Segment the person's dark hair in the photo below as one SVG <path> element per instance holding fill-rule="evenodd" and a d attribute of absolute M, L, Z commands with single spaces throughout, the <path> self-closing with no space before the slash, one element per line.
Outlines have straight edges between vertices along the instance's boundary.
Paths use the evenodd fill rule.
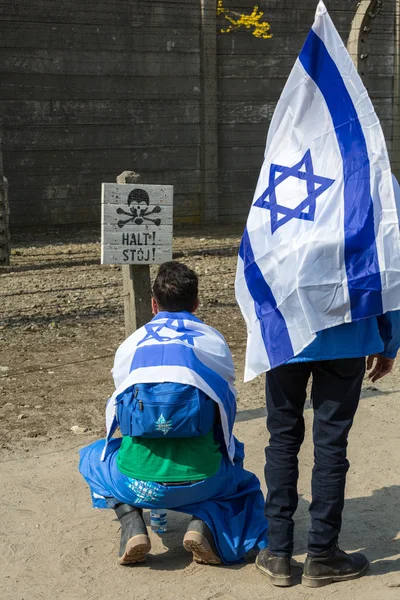
<path fill-rule="evenodd" d="M 173 312 L 186 311 L 190 312 L 194 311 L 198 295 L 198 277 L 195 272 L 183 264 L 175 261 L 171 261 L 162 264 L 159 269 L 158 273 L 153 286 L 153 295 L 161 311 L 162 309 Z"/>

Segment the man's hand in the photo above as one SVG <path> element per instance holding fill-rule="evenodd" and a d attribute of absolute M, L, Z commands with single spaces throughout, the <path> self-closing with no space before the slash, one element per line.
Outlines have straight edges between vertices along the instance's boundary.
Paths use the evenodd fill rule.
<path fill-rule="evenodd" d="M 369 374 L 369 378 L 373 383 L 382 378 L 388 374 L 392 371 L 395 359 L 386 358 L 378 354 L 374 355 L 370 355 L 367 360 L 367 371 L 373 370 Z M 376 359 L 375 366 L 374 364 L 375 358 Z"/>

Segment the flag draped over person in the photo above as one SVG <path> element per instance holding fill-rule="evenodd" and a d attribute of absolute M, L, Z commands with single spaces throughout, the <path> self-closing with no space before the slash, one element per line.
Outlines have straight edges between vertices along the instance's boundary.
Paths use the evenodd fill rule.
<path fill-rule="evenodd" d="M 345 323 L 383 314 L 400 308 L 400 236 L 390 164 L 382 129 L 366 90 L 339 35 L 321 1 L 317 8 L 315 21 L 285 86 L 269 128 L 264 159 L 239 253 L 236 281 L 236 297 L 246 322 L 248 333 L 245 374 L 246 381 L 287 361 L 298 354 L 314 340 L 316 332 Z"/>
<path fill-rule="evenodd" d="M 232 461 L 236 450 L 233 435 L 233 426 L 236 414 L 236 391 L 234 386 L 235 374 L 231 353 L 223 337 L 219 332 L 188 313 L 172 313 L 163 311 L 153 318 L 151 322 L 136 331 L 121 345 L 116 354 L 113 371 L 116 390 L 109 400 L 106 409 L 107 441 L 111 438 L 118 425 L 117 418 L 117 406 L 119 398 L 134 384 L 143 383 L 156 383 L 172 381 L 193 386 L 200 389 L 218 404 L 225 444 L 229 455 Z M 104 461 L 107 453 L 107 445 L 102 456 Z"/>
<path fill-rule="evenodd" d="M 264 516 L 264 500 L 257 477 L 243 467 L 244 445 L 232 435 L 236 412 L 235 372 L 231 353 L 222 335 L 188 312 L 173 312 L 161 311 L 149 322 L 126 339 L 118 349 L 114 360 L 113 375 L 116 389 L 108 402 L 106 410 L 107 437 L 80 450 L 80 471 L 90 487 L 93 508 L 110 508 L 110 500 L 143 509 L 169 509 L 194 516 L 208 525 L 222 562 L 229 564 L 237 562 L 252 548 L 264 549 L 267 544 L 267 522 Z M 116 463 L 123 438 L 111 438 L 118 425 L 124 438 L 129 436 L 123 431 L 123 421 L 118 407 L 127 394 L 127 407 L 132 398 L 131 411 L 127 416 L 133 422 L 133 414 L 140 412 L 142 421 L 152 414 L 150 403 L 140 408 L 141 396 L 135 396 L 134 385 L 170 382 L 200 389 L 217 408 L 215 423 L 213 411 L 212 434 L 219 447 L 221 457 L 220 466 L 214 475 L 197 480 L 172 483 L 137 479 L 123 473 Z M 162 420 L 162 436 L 176 425 L 174 421 Z M 166 451 L 165 470 L 174 462 Z M 163 403 L 163 395 L 159 390 L 157 400 L 152 404 Z M 151 423 L 158 430 L 161 421 Z M 179 404 L 188 404 L 180 399 Z M 182 456 L 182 465 L 187 464 Z"/>

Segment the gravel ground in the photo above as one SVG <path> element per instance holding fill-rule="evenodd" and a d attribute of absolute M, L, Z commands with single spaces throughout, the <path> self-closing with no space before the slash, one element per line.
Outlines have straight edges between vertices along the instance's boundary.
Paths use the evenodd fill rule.
<path fill-rule="evenodd" d="M 400 525 L 398 508 L 400 501 L 400 440 L 399 436 L 400 368 L 376 386 L 365 383 L 362 400 L 350 438 L 349 452 L 350 462 L 342 543 L 346 550 L 364 549 L 372 563 L 369 577 L 312 591 L 297 584 L 291 589 L 272 588 L 254 568 L 252 556 L 242 564 L 229 568 L 204 567 L 193 564 L 181 545 L 186 519 L 173 513 L 169 514 L 169 533 L 161 539 L 152 535 L 152 552 L 147 563 L 134 569 L 117 567 L 118 526 L 110 513 L 91 510 L 88 490 L 77 470 L 77 449 L 104 434 L 104 405 L 112 390 L 111 369 L 114 352 L 125 336 L 120 268 L 99 265 L 100 248 L 97 230 L 60 230 L 17 233 L 13 239 L 12 268 L 0 270 L 0 600 L 107 600 L 111 597 L 131 597 L 148 600 L 158 594 L 165 600 L 253 600 L 278 599 L 396 600 L 400 598 Z M 223 332 L 231 348 L 237 366 L 239 399 L 236 435 L 246 443 L 247 467 L 263 479 L 264 448 L 266 441 L 263 377 L 244 385 L 242 381 L 246 330 L 234 299 L 235 256 L 241 232 L 226 227 L 177 231 L 173 251 L 200 274 L 201 303 L 198 315 Z M 296 518 L 295 559 L 300 563 L 304 561 L 312 463 L 312 410 L 305 411 L 307 435 L 300 456 L 300 503 Z M 76 424 L 85 432 L 79 436 L 70 430 Z"/>
<path fill-rule="evenodd" d="M 124 323 L 121 268 L 99 265 L 100 249 L 97 232 L 90 230 L 55 230 L 50 232 L 18 234 L 14 238 L 11 267 L 0 271 L 0 368 L 0 392 L 7 401 L 1 409 L 0 434 L 1 448 L 12 451 L 34 440 L 44 441 L 68 433 L 71 426 L 80 425 L 98 434 L 104 430 L 103 415 L 104 402 L 112 391 L 110 373 L 114 352 L 124 337 Z M 218 232 L 199 229 L 177 233 L 174 243 L 174 252 L 200 275 L 201 303 L 198 315 L 209 323 L 220 328 L 229 341 L 233 352 L 243 354 L 244 326 L 234 299 L 235 256 L 211 256 L 203 253 L 212 252 L 236 253 L 240 237 L 240 231 L 231 232 L 222 228 Z M 152 267 L 152 276 L 157 268 Z"/>

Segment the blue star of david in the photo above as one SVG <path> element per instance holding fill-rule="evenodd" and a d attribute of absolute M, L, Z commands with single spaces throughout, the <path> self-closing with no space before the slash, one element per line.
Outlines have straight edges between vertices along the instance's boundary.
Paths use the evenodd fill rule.
<path fill-rule="evenodd" d="M 183 320 L 179 319 L 169 319 L 164 323 L 151 322 L 145 325 L 145 328 L 147 332 L 144 338 L 138 342 L 138 346 L 151 339 L 153 339 L 159 342 L 178 341 L 185 341 L 194 346 L 194 338 L 203 336 L 204 334 L 200 332 L 192 330 L 187 330 Z M 164 328 L 171 329 L 179 333 L 179 332 L 183 331 L 182 335 L 171 338 L 170 336 L 160 335 L 160 333 Z"/>
<path fill-rule="evenodd" d="M 302 220 L 314 221 L 316 208 L 316 199 L 328 189 L 333 184 L 335 180 L 320 176 L 315 175 L 310 150 L 307 150 L 302 159 L 292 167 L 287 167 L 275 164 L 271 164 L 269 178 L 269 186 L 260 197 L 255 201 L 254 206 L 270 210 L 271 214 L 271 235 L 284 224 L 295 218 Z M 301 202 L 293 209 L 277 203 L 276 192 L 276 188 L 289 177 L 294 177 L 301 180 L 305 180 L 307 184 L 307 198 Z M 304 170 L 300 169 L 304 166 Z"/>

